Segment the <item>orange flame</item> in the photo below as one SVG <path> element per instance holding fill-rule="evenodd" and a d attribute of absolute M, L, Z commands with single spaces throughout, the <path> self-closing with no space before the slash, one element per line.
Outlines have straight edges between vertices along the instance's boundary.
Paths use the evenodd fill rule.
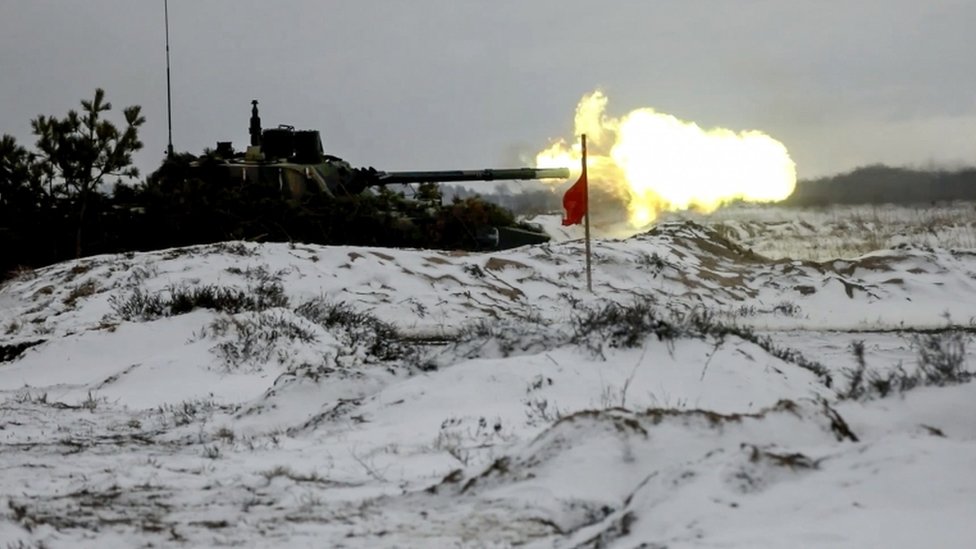
<path fill-rule="evenodd" d="M 796 184 L 795 165 L 783 144 L 761 132 L 753 130 L 738 132 L 721 128 L 705 130 L 693 123 L 647 108 L 637 109 L 619 118 L 606 116 L 607 96 L 597 91 L 582 98 L 576 109 L 575 130 L 577 135 L 586 133 L 588 141 L 588 173 L 591 187 L 622 198 L 627 204 L 627 220 L 632 228 L 643 228 L 653 222 L 661 211 L 693 208 L 709 212 L 730 201 L 768 202 L 782 200 L 791 194 Z M 569 145 L 561 139 L 538 154 L 536 160 L 538 167 L 579 166 L 581 155 L 578 144 Z"/>

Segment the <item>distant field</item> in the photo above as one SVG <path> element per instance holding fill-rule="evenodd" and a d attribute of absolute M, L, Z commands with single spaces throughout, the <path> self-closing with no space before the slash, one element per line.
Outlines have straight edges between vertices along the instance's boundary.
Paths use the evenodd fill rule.
<path fill-rule="evenodd" d="M 721 233 L 760 254 L 774 258 L 790 257 L 796 259 L 822 260 L 856 257 L 875 250 L 907 245 L 919 247 L 938 247 L 960 250 L 976 250 L 976 202 L 957 202 L 936 206 L 864 205 L 842 205 L 813 208 L 790 208 L 777 206 L 739 205 L 724 208 L 708 215 L 686 212 L 665 214 L 660 221 L 692 220 L 715 228 Z"/>

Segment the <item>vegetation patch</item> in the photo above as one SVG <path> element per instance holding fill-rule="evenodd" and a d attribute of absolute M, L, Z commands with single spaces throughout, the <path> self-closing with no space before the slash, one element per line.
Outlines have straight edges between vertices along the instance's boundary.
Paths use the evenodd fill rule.
<path fill-rule="evenodd" d="M 400 335 L 395 326 L 372 315 L 355 309 L 345 302 L 332 302 L 324 298 L 317 298 L 302 304 L 294 310 L 296 314 L 330 331 L 336 332 L 343 345 L 342 353 L 351 356 L 361 356 L 367 361 L 379 360 L 383 361 L 400 359 L 412 356 L 415 352 L 413 345 Z"/>
<path fill-rule="evenodd" d="M 156 414 L 162 418 L 164 422 L 177 427 L 187 425 L 199 420 L 205 420 L 216 412 L 234 413 L 239 407 L 219 404 L 215 399 L 196 399 L 194 400 L 186 400 L 176 404 L 163 404 L 155 410 Z"/>
<path fill-rule="evenodd" d="M 274 358 L 285 364 L 289 358 L 289 349 L 281 344 L 285 342 L 311 343 L 316 341 L 316 336 L 313 330 L 299 318 L 284 310 L 270 310 L 246 314 L 221 316 L 213 321 L 201 335 L 214 338 L 225 338 L 215 349 L 228 369 L 233 370 L 249 365 L 259 365 L 267 362 Z"/>
<path fill-rule="evenodd" d="M 627 305 L 622 305 L 615 302 L 608 302 L 594 306 L 584 306 L 576 303 L 576 313 L 572 321 L 573 334 L 571 338 L 572 343 L 586 346 L 593 351 L 602 355 L 604 347 L 619 348 L 632 348 L 642 346 L 648 336 L 654 335 L 659 340 L 671 341 L 685 334 L 676 326 L 659 318 L 654 301 L 648 297 L 642 297 Z"/>
<path fill-rule="evenodd" d="M 506 357 L 516 355 L 542 352 L 553 348 L 567 341 L 567 335 L 561 332 L 559 326 L 554 326 L 537 315 L 530 314 L 522 316 L 491 319 L 480 319 L 461 328 L 457 334 L 453 344 L 453 350 L 460 356 L 468 358 L 501 356 Z"/>
<path fill-rule="evenodd" d="M 602 356 L 606 347 L 634 348 L 643 345 L 647 337 L 654 335 L 660 341 L 670 343 L 680 338 L 713 339 L 717 348 L 728 336 L 735 336 L 758 346 L 773 356 L 812 372 L 829 388 L 834 382 L 826 366 L 807 358 L 797 350 L 776 345 L 771 337 L 756 334 L 752 329 L 734 324 L 719 322 L 713 313 L 704 309 L 695 309 L 684 312 L 671 311 L 664 319 L 650 297 L 640 297 L 628 305 L 611 302 L 591 307 L 577 305 L 573 325 L 575 330 L 571 342 L 581 345 Z"/>
<path fill-rule="evenodd" d="M 265 280 L 244 289 L 214 285 L 187 285 L 173 286 L 161 292 L 155 293 L 148 293 L 140 287 L 135 287 L 126 296 L 113 296 L 108 300 L 113 311 L 121 320 L 153 320 L 158 318 L 181 315 L 200 308 L 231 314 L 249 311 L 262 311 L 272 308 L 287 307 L 289 302 L 280 280 Z"/>
<path fill-rule="evenodd" d="M 229 372 L 245 368 L 259 368 L 270 361 L 275 361 L 286 369 L 284 379 L 302 378 L 316 380 L 332 375 L 362 375 L 353 366 L 386 362 L 396 362 L 423 370 L 429 369 L 418 343 L 400 334 L 396 327 L 366 312 L 360 311 L 343 302 L 331 302 L 324 298 L 315 298 L 293 309 L 279 307 L 221 315 L 204 328 L 197 336 L 219 340 L 213 349 Z"/>
<path fill-rule="evenodd" d="M 969 336 L 964 329 L 947 328 L 941 331 L 907 334 L 906 339 L 916 353 L 917 362 L 915 371 L 907 371 L 902 364 L 885 372 L 867 364 L 863 339 L 851 343 L 851 352 L 855 360 L 855 366 L 844 370 L 845 386 L 839 394 L 840 399 L 859 400 L 886 397 L 893 394 L 899 394 L 923 386 L 942 386 L 966 383 L 976 378 L 976 373 L 966 368 L 966 346 Z"/>
<path fill-rule="evenodd" d="M 704 309 L 662 312 L 652 296 L 638 296 L 629 304 L 606 301 L 593 304 L 585 304 L 569 295 L 562 295 L 570 304 L 572 316 L 568 324 L 549 321 L 534 313 L 518 317 L 487 320 L 483 319 L 467 325 L 459 331 L 453 345 L 454 351 L 467 358 L 500 356 L 505 357 L 523 353 L 539 353 L 569 344 L 583 347 L 594 355 L 606 359 L 607 349 L 636 348 L 644 345 L 650 336 L 671 346 L 676 339 L 689 338 L 713 341 L 717 348 L 729 337 L 734 336 L 755 344 L 774 357 L 812 372 L 829 388 L 834 382 L 827 368 L 818 362 L 807 358 L 797 350 L 776 345 L 770 336 L 759 335 L 749 328 L 731 323 L 720 322 L 714 314 Z M 798 308 L 785 301 L 775 309 L 785 315 L 796 314 Z"/>
<path fill-rule="evenodd" d="M 17 359 L 28 349 L 45 342 L 47 340 L 41 339 L 39 340 L 28 341 L 12 344 L 0 344 L 0 363 L 4 362 L 13 361 Z"/>
<path fill-rule="evenodd" d="M 98 291 L 99 287 L 98 283 L 94 280 L 90 279 L 73 287 L 63 301 L 64 304 L 69 307 L 73 307 L 79 298 L 87 297 L 93 295 Z"/>

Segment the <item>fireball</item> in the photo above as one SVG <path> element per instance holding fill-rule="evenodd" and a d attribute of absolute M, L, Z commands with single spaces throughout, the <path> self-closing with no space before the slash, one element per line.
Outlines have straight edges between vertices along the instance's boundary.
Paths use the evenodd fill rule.
<path fill-rule="evenodd" d="M 791 194 L 796 184 L 795 165 L 782 143 L 760 131 L 752 130 L 738 132 L 722 128 L 704 129 L 695 124 L 649 108 L 638 109 L 618 118 L 606 115 L 607 97 L 600 90 L 583 97 L 576 108 L 575 133 L 588 135 L 587 168 L 591 192 L 616 197 L 625 203 L 628 224 L 634 228 L 644 228 L 656 219 L 660 212 L 693 209 L 708 213 L 731 201 L 770 202 L 782 200 Z M 560 139 L 538 154 L 536 160 L 537 167 L 580 166 L 581 152 L 574 139 L 574 145 Z M 591 201 L 592 215 L 600 217 L 600 201 Z"/>

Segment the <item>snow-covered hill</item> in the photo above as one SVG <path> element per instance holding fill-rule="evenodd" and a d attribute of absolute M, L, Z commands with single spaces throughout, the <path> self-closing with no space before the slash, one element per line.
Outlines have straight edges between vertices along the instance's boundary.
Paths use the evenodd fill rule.
<path fill-rule="evenodd" d="M 537 547 L 970 547 L 976 534 L 976 396 L 969 343 L 976 313 L 976 253 L 951 249 L 902 247 L 824 263 L 761 257 L 699 224 L 671 222 L 629 239 L 594 241 L 594 294 L 585 291 L 582 242 L 574 240 L 487 254 L 276 244 L 233 243 L 77 260 L 28 273 L 0 287 L 0 540 L 14 546 L 156 546 Z"/>

